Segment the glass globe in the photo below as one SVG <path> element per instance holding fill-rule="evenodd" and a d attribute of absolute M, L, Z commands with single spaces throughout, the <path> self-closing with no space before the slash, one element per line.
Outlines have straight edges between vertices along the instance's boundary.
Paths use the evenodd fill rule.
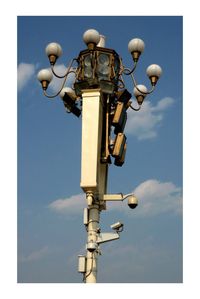
<path fill-rule="evenodd" d="M 128 45 L 128 49 L 130 53 L 137 52 L 143 53 L 142 52 L 144 51 L 145 45 L 143 41 L 144 40 L 142 40 L 138 38 L 135 38 L 131 40 Z"/>
<path fill-rule="evenodd" d="M 153 77 L 154 76 L 158 78 L 162 75 L 162 69 L 159 65 L 155 64 L 150 65 L 147 69 L 146 72 L 149 78 Z"/>
<path fill-rule="evenodd" d="M 83 35 L 83 39 L 87 46 L 90 43 L 92 43 L 96 45 L 99 43 L 100 39 L 100 35 L 98 31 L 94 29 L 90 29 L 86 31 Z"/>
<path fill-rule="evenodd" d="M 43 69 L 39 71 L 37 77 L 37 78 L 40 82 L 44 81 L 51 82 L 51 81 L 53 77 L 53 76 L 52 72 L 47 69 Z"/>
<path fill-rule="evenodd" d="M 53 55 L 57 57 L 60 57 L 62 54 L 62 49 L 60 45 L 57 43 L 53 42 L 49 44 L 46 47 L 45 51 L 47 55 L 48 56 Z"/>
<path fill-rule="evenodd" d="M 134 89 L 134 94 L 136 98 L 141 95 L 145 97 L 147 92 L 149 91 L 147 90 L 146 86 L 139 84 L 141 85 L 137 85 L 137 89 L 135 86 Z"/>

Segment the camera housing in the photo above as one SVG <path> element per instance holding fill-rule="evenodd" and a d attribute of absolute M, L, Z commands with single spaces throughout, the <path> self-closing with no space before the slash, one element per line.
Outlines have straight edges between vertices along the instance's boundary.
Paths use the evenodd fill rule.
<path fill-rule="evenodd" d="M 129 196 L 128 201 L 128 205 L 131 209 L 135 209 L 138 205 L 138 200 L 134 195 L 130 195 L 132 196 Z"/>
<path fill-rule="evenodd" d="M 118 231 L 122 229 L 123 229 L 123 223 L 119 222 L 112 224 L 111 227 L 112 229 Z"/>
<path fill-rule="evenodd" d="M 87 243 L 86 249 L 90 252 L 94 252 L 97 248 L 98 246 L 96 242 L 91 241 Z"/>

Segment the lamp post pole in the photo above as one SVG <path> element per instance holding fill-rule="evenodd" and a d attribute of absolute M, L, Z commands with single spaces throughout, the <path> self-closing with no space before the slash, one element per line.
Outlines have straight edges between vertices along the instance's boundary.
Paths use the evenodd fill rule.
<path fill-rule="evenodd" d="M 88 233 L 87 240 L 88 244 L 91 242 L 96 243 L 97 239 L 97 231 L 99 227 L 100 213 L 99 205 L 96 203 L 89 207 L 88 212 L 89 212 L 88 219 L 89 220 L 88 227 Z M 97 263 L 98 253 L 96 249 L 95 250 L 91 252 L 92 251 L 87 250 L 86 261 L 86 270 L 84 278 L 86 283 L 96 283 L 97 281 L 97 268 L 98 264 Z"/>
<path fill-rule="evenodd" d="M 49 58 L 51 66 L 51 71 L 44 69 L 39 72 L 37 77 L 41 83 L 43 90 L 45 96 L 51 99 L 60 95 L 67 113 L 72 113 L 78 117 L 82 114 L 82 139 L 81 162 L 81 180 L 80 185 L 86 195 L 87 206 L 84 210 L 84 223 L 87 233 L 86 255 L 79 256 L 78 271 L 83 274 L 84 282 L 89 283 L 96 283 L 97 279 L 97 258 L 100 253 L 99 244 L 119 239 L 119 234 L 123 229 L 123 225 L 120 221 L 110 226 L 116 232 L 101 233 L 100 224 L 100 212 L 106 209 L 106 201 L 122 201 L 128 197 L 128 205 L 132 210 L 138 205 L 138 201 L 132 193 L 125 195 L 121 194 L 107 194 L 107 180 L 108 168 L 112 161 L 111 156 L 114 160 L 114 165 L 121 167 L 124 163 L 127 145 L 124 130 L 127 119 L 127 109 L 130 108 L 135 111 L 139 111 L 146 96 L 154 91 L 157 82 L 162 73 L 160 66 L 153 64 L 148 67 L 146 71 L 151 83 L 151 89 L 149 90 L 143 85 L 137 85 L 134 75 L 139 58 L 145 47 L 144 42 L 140 39 L 136 38 L 131 40 L 128 45 L 128 49 L 132 56 L 134 64 L 131 70 L 123 65 L 122 60 L 115 50 L 111 49 L 105 48 L 105 37 L 100 35 L 95 29 L 89 29 L 84 33 L 83 39 L 88 48 L 79 53 L 78 58 L 73 58 L 64 75 L 57 75 L 55 71 L 54 66 L 57 60 L 62 54 L 62 49 L 60 45 L 56 43 L 50 43 L 46 48 L 46 53 Z M 55 95 L 49 95 L 46 91 L 53 76 L 63 80 L 61 89 Z M 137 104 L 136 108 L 132 106 L 131 95 L 125 87 L 123 76 L 130 76 L 133 82 L 134 88 L 133 92 Z M 74 74 L 74 81 L 71 88 L 65 85 L 67 79 L 70 74 Z M 76 61 L 77 67 L 72 66 Z"/>
<path fill-rule="evenodd" d="M 82 96 L 83 101 L 82 106 L 82 139 L 81 162 L 81 187 L 86 194 L 86 199 L 88 207 L 87 210 L 88 215 L 86 223 L 87 231 L 87 250 L 86 262 L 85 283 L 89 282 L 96 283 L 97 267 L 97 260 L 98 254 L 97 241 L 99 228 L 100 214 L 101 209 L 105 208 L 105 204 L 101 204 L 101 199 L 106 192 L 107 182 L 107 164 L 101 164 L 101 154 L 102 140 L 104 139 L 105 131 L 103 126 L 104 110 L 101 89 L 91 89 L 87 90 L 84 90 Z"/>

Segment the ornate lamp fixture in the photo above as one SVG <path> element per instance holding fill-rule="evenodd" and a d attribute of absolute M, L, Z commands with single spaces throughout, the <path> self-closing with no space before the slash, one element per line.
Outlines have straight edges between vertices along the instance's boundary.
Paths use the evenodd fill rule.
<path fill-rule="evenodd" d="M 75 90 L 77 95 L 81 96 L 81 90 L 91 88 L 101 88 L 102 92 L 106 94 L 112 94 L 118 90 L 118 83 L 120 72 L 120 59 L 118 54 L 113 50 L 105 48 L 100 47 L 96 47 L 91 50 L 89 49 L 81 51 L 77 59 L 78 64 L 77 73 L 77 80 L 74 85 Z"/>
<path fill-rule="evenodd" d="M 153 91 L 158 80 L 162 73 L 161 67 L 155 64 L 150 65 L 147 69 L 147 74 L 151 82 L 152 88 L 149 92 L 144 85 L 137 85 L 136 81 L 133 75 L 137 65 L 140 56 L 144 50 L 145 46 L 144 42 L 141 39 L 137 38 L 132 39 L 128 44 L 128 49 L 132 56 L 133 57 L 134 65 L 131 70 L 123 65 L 120 57 L 114 50 L 98 46 L 102 44 L 100 40 L 101 38 L 100 34 L 95 29 L 88 29 L 83 35 L 83 39 L 88 48 L 80 52 L 77 58 L 74 58 L 67 69 L 66 73 L 61 76 L 55 73 L 54 66 L 57 60 L 62 54 L 62 47 L 57 43 L 49 43 L 46 48 L 46 53 L 49 59 L 51 66 L 51 73 L 49 69 L 41 70 L 38 74 L 38 79 L 41 83 L 46 97 L 53 98 L 60 94 L 61 90 L 63 89 L 67 78 L 70 73 L 75 73 L 75 80 L 72 86 L 77 96 L 80 97 L 83 89 L 97 88 L 101 88 L 102 92 L 109 95 L 112 95 L 112 98 L 116 96 L 118 92 L 124 89 L 125 87 L 123 75 L 131 75 L 134 86 L 134 94 L 139 105 L 139 107 L 135 110 L 139 110 L 145 96 Z M 52 75 L 56 76 L 57 78 L 64 79 L 61 89 L 54 95 L 47 95 L 46 90 L 53 77 Z M 74 62 L 77 64 L 75 68 L 71 68 Z M 133 108 L 130 104 L 129 107 Z"/>
<path fill-rule="evenodd" d="M 57 60 L 62 54 L 62 49 L 60 45 L 56 43 L 50 43 L 46 48 L 46 53 L 50 61 L 51 69 L 43 69 L 38 74 L 38 80 L 41 82 L 44 93 L 48 98 L 53 98 L 59 95 L 63 101 L 65 108 L 68 113 L 72 113 L 78 117 L 81 115 L 81 111 L 82 93 L 88 89 L 100 89 L 103 95 L 104 104 L 105 124 L 106 122 L 104 133 L 105 142 L 102 146 L 102 154 L 101 159 L 102 163 L 110 163 L 110 153 L 115 159 L 115 165 L 122 166 L 124 162 L 126 147 L 126 137 L 123 133 L 127 118 L 127 110 L 129 107 L 135 111 L 139 111 L 146 96 L 154 91 L 156 84 L 162 73 L 161 67 L 155 64 L 150 65 L 146 71 L 151 83 L 151 89 L 149 90 L 143 85 L 137 83 L 134 76 L 138 61 L 145 47 L 144 43 L 141 39 L 137 38 L 132 39 L 128 44 L 128 50 L 131 54 L 133 59 L 133 66 L 131 70 L 123 65 L 122 60 L 115 50 L 104 47 L 104 38 L 95 29 L 89 29 L 83 35 L 83 39 L 88 48 L 80 52 L 77 58 L 72 59 L 65 73 L 61 76 L 55 73 L 54 66 Z M 62 85 L 56 94 L 52 95 L 47 94 L 46 90 L 54 75 L 56 78 L 63 79 Z M 133 107 L 131 100 L 132 95 L 125 89 L 124 76 L 130 76 L 133 82 L 133 92 L 139 107 Z M 71 88 L 66 88 L 65 84 L 68 77 L 72 72 L 75 76 Z M 115 141 L 113 142 L 111 136 L 111 127 L 114 127 Z"/>

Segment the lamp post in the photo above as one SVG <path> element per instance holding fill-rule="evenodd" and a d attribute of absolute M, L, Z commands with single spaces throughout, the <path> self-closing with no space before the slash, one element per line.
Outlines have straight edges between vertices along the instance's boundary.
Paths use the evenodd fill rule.
<path fill-rule="evenodd" d="M 119 234 L 123 229 L 123 224 L 118 222 L 110 226 L 115 232 L 101 233 L 100 224 L 100 212 L 106 209 L 106 201 L 122 201 L 128 197 L 128 206 L 133 209 L 138 205 L 138 201 L 133 194 L 107 194 L 107 181 L 108 169 L 113 160 L 115 166 L 121 167 L 124 164 L 127 146 L 126 137 L 124 133 L 124 129 L 127 121 L 127 111 L 129 108 L 135 111 L 139 111 L 146 96 L 154 91 L 157 82 L 162 73 L 162 69 L 156 64 L 150 65 L 147 69 L 147 74 L 151 83 L 151 89 L 149 90 L 143 85 L 137 84 L 134 76 L 138 61 L 145 47 L 144 43 L 141 39 L 137 38 L 131 40 L 128 45 L 128 49 L 132 56 L 133 60 L 133 66 L 131 69 L 124 66 L 121 58 L 116 51 L 105 47 L 105 37 L 100 35 L 95 29 L 89 29 L 84 33 L 83 39 L 88 48 L 79 53 L 77 58 L 72 59 L 65 73 L 61 76 L 56 74 L 54 67 L 55 63 L 62 53 L 62 49 L 60 45 L 56 43 L 50 43 L 46 48 L 46 53 L 49 58 L 51 69 L 43 69 L 38 74 L 38 80 L 41 82 L 44 94 L 47 98 L 54 98 L 59 95 L 63 102 L 65 108 L 68 113 L 72 113 L 79 118 L 82 114 L 82 139 L 81 162 L 81 181 L 80 185 L 86 195 L 87 208 L 84 209 L 84 223 L 87 233 L 86 255 L 79 256 L 78 271 L 83 274 L 83 279 L 86 283 L 90 282 L 95 283 L 97 274 L 97 258 L 100 253 L 99 244 L 119 239 Z M 61 89 L 54 95 L 49 95 L 46 90 L 54 75 L 63 80 Z M 136 99 L 138 106 L 134 107 L 131 100 L 132 95 L 125 87 L 124 78 L 128 76 L 132 79 L 134 88 L 133 93 Z M 71 88 L 65 86 L 66 80 L 71 73 L 75 74 Z"/>

